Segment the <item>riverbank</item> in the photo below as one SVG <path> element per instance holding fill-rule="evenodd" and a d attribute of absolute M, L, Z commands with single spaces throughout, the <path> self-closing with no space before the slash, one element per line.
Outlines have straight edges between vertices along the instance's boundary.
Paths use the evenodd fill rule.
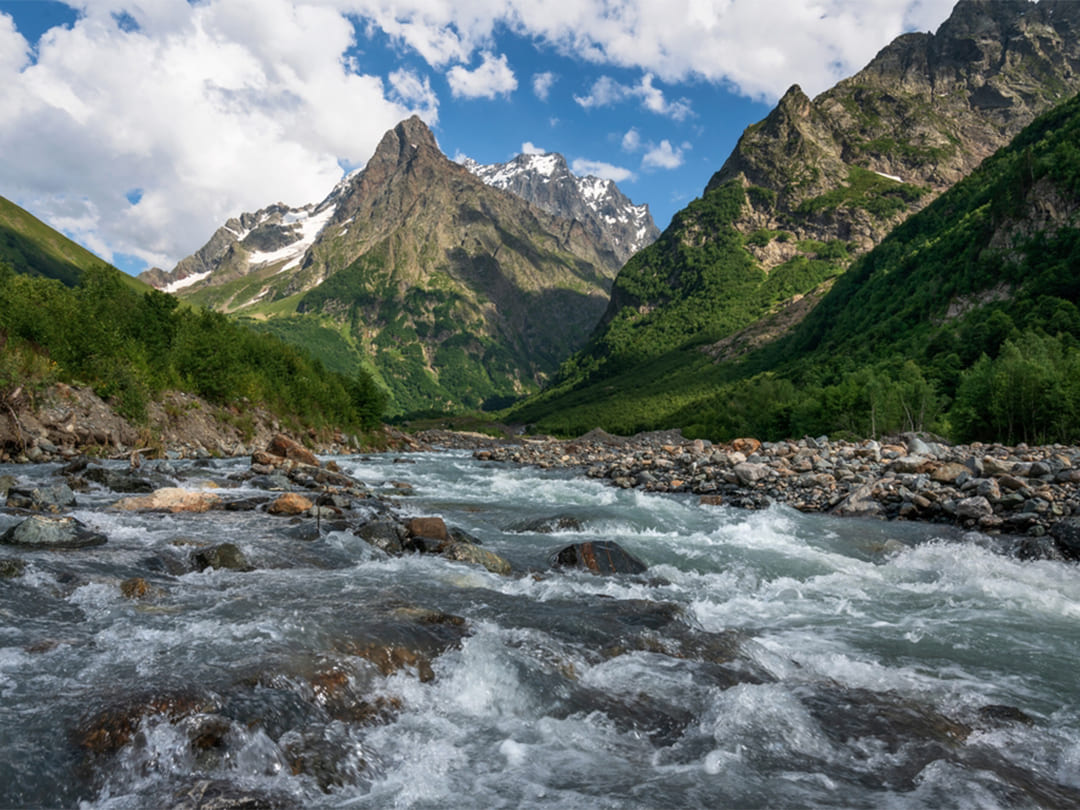
<path fill-rule="evenodd" d="M 336 430 L 299 430 L 263 408 L 215 405 L 191 394 L 167 391 L 159 401 L 148 403 L 146 419 L 140 422 L 129 421 L 89 388 L 58 383 L 34 394 L 19 389 L 0 403 L 0 463 L 38 463 L 66 461 L 79 456 L 107 459 L 127 459 L 137 455 L 147 459 L 200 459 L 248 456 L 254 449 L 265 447 L 275 435 L 284 432 L 301 440 L 307 448 L 322 455 L 337 455 L 385 449 L 421 449 L 409 436 L 388 427 L 360 436 Z"/>
<path fill-rule="evenodd" d="M 575 468 L 591 478 L 602 479 L 619 488 L 659 492 L 680 492 L 697 494 L 703 503 L 757 509 L 779 502 L 804 512 L 949 524 L 986 533 L 1016 535 L 1016 554 L 1026 558 L 1080 559 L 1080 446 L 949 445 L 908 435 L 887 441 L 840 442 L 823 437 L 768 443 L 748 438 L 721 445 L 700 440 L 686 441 L 676 432 L 647 434 L 626 438 L 595 431 L 573 440 L 525 438 L 511 442 L 472 436 L 477 460 L 524 464 L 545 468 Z M 463 447 L 463 437 L 429 432 L 416 437 L 428 445 Z"/>

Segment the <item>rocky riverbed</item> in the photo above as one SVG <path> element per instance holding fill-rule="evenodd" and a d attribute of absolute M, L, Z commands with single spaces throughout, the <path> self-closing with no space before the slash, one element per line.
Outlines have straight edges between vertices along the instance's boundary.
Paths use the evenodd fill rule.
<path fill-rule="evenodd" d="M 686 441 L 677 433 L 645 434 L 627 439 L 596 431 L 574 440 L 527 439 L 512 444 L 474 438 L 482 446 L 474 451 L 477 459 L 534 465 L 543 468 L 574 468 L 623 489 L 636 488 L 651 492 L 696 493 L 704 503 L 759 509 L 778 502 L 806 512 L 949 524 L 986 533 L 1016 536 L 1014 551 L 1023 558 L 1080 559 L 1080 447 L 1052 446 L 950 445 L 909 435 L 885 441 L 846 442 L 822 437 L 770 443 L 744 437 L 724 446 L 700 440 Z M 458 446 L 462 440 L 433 433 L 420 436 L 425 442 Z"/>
<path fill-rule="evenodd" d="M 242 458 L 100 460 L 83 457 L 0 469 L 0 683 L 0 806 L 158 807 L 191 810 L 256 808 L 552 806 L 970 807 L 1075 807 L 1080 799 L 1080 719 L 1074 714 L 1077 582 L 1070 565 L 1022 561 L 928 524 L 842 519 L 775 506 L 757 510 L 714 505 L 723 493 L 673 494 L 681 455 L 744 454 L 735 464 L 765 464 L 762 448 L 717 448 L 667 435 L 621 440 L 596 434 L 573 443 L 527 441 L 510 448 L 479 436 L 426 434 L 411 441 L 456 446 L 452 451 L 322 457 L 281 434 Z M 675 460 L 651 481 L 577 475 L 604 467 L 600 457 L 575 468 L 572 455 L 593 446 L 619 464 L 639 453 Z M 534 466 L 491 461 L 505 451 Z"/>

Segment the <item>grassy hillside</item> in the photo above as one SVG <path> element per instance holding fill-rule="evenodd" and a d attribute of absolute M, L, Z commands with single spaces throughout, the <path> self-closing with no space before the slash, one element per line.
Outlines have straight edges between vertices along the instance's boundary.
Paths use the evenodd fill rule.
<path fill-rule="evenodd" d="M 101 259 L 36 218 L 28 212 L 5 198 L 0 197 L 0 261 L 9 265 L 17 272 L 30 275 L 56 279 L 70 286 L 77 284 L 84 271 L 103 263 Z M 134 289 L 145 291 L 150 287 L 128 276 L 124 283 Z"/>
<path fill-rule="evenodd" d="M 744 433 L 767 438 L 844 431 L 864 435 L 904 429 L 935 429 L 958 439 L 1071 440 L 1080 437 L 1080 282 L 1076 273 L 1080 257 L 1080 100 L 1075 98 L 1036 120 L 1009 145 L 920 213 L 905 222 L 871 252 L 857 261 L 792 335 L 735 363 L 716 364 L 700 350 L 705 339 L 700 336 L 645 363 L 592 382 L 555 392 L 518 408 L 513 417 L 536 422 L 542 430 L 570 433 L 600 425 L 612 430 L 675 427 L 720 440 Z"/>

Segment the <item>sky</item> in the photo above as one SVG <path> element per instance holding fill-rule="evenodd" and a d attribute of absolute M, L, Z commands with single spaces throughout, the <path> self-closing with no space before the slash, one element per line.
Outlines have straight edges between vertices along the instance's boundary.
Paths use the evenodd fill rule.
<path fill-rule="evenodd" d="M 428 123 L 447 156 L 504 163 L 521 152 L 560 151 L 576 173 L 612 178 L 635 203 L 647 203 L 660 229 L 703 189 L 731 151 L 744 127 L 763 118 L 792 83 L 813 96 L 861 68 L 894 37 L 907 31 L 934 31 L 947 17 L 955 0 L 66 0 L 0 0 L 0 193 L 128 273 L 156 266 L 168 269 L 203 245 L 227 218 L 281 201 L 294 207 L 321 201 L 345 173 L 365 165 L 385 131 L 414 113 Z"/>

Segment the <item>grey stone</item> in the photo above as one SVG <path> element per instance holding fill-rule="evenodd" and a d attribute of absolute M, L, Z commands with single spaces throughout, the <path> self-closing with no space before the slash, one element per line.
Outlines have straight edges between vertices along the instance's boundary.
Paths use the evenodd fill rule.
<path fill-rule="evenodd" d="M 975 496 L 960 500 L 956 505 L 956 514 L 958 518 L 965 519 L 976 519 L 993 514 L 993 509 L 989 501 L 984 496 Z"/>
<path fill-rule="evenodd" d="M 107 538 L 102 534 L 94 532 L 84 524 L 72 517 L 59 517 L 40 515 L 34 515 L 6 531 L 0 538 L 0 543 L 31 548 L 77 548 L 100 545 L 107 543 Z"/>

